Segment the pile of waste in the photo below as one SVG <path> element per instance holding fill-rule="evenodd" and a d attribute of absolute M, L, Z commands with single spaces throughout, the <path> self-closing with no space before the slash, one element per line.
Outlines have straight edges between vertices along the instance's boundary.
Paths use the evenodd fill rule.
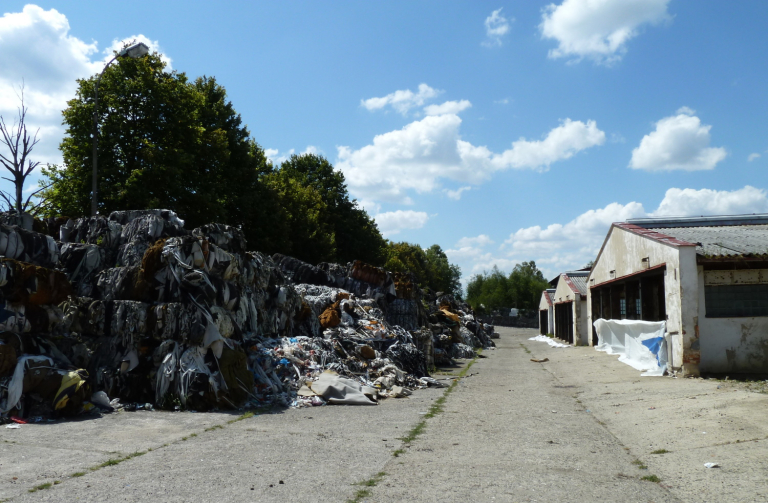
<path fill-rule="evenodd" d="M 468 307 L 447 296 L 426 296 L 408 274 L 394 274 L 364 263 L 310 265 L 291 257 L 248 251 L 242 231 L 224 224 L 211 224 L 188 231 L 172 210 L 116 211 L 107 217 L 59 218 L 35 223 L 35 231 L 0 223 L 0 419 L 32 417 L 64 417 L 90 410 L 112 411 L 115 407 L 199 411 L 246 408 L 274 404 L 293 407 L 332 404 L 376 404 L 382 397 L 407 395 L 411 389 L 439 384 L 429 377 L 429 369 L 457 358 L 474 357 L 474 348 L 492 347 L 493 327 L 476 321 Z"/>

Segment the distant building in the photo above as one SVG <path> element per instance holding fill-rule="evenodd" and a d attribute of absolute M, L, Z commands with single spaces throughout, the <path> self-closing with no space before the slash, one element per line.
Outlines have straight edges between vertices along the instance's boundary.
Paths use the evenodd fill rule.
<path fill-rule="evenodd" d="M 553 296 L 554 310 L 554 336 L 573 345 L 589 345 L 589 333 L 587 302 L 587 292 L 586 281 L 589 274 L 589 270 L 580 270 L 562 273 L 557 279 L 552 281 L 551 284 L 556 281 L 556 288 Z"/>
<path fill-rule="evenodd" d="M 555 288 L 543 290 L 540 301 L 539 310 L 539 322 L 540 334 L 545 335 L 550 334 L 554 334 L 554 298 Z"/>
<path fill-rule="evenodd" d="M 694 376 L 700 373 L 768 373 L 768 214 L 754 215 L 681 218 L 636 219 L 612 225 L 588 278 L 589 327 L 598 318 L 656 321 L 666 320 L 667 346 L 673 368 Z M 594 344 L 596 337 L 594 332 L 589 344 Z"/>

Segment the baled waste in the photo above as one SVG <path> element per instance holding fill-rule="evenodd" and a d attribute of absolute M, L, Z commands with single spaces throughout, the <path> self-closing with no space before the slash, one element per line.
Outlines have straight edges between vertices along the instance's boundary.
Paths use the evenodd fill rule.
<path fill-rule="evenodd" d="M 474 348 L 492 347 L 493 327 L 476 321 L 470 309 L 448 296 L 426 296 L 408 274 L 395 274 L 361 262 L 311 265 L 285 255 L 268 256 L 248 249 L 241 230 L 215 223 L 188 231 L 172 210 L 116 211 L 107 217 L 62 218 L 45 221 L 45 233 L 25 230 L 13 225 L 0 224 L 0 419 L 67 417 L 91 410 L 110 411 L 117 407 L 199 411 L 256 407 L 271 404 L 297 407 L 330 404 L 374 404 L 386 396 L 407 396 L 412 389 L 441 383 L 429 377 L 429 369 L 457 358 L 474 357 Z"/>

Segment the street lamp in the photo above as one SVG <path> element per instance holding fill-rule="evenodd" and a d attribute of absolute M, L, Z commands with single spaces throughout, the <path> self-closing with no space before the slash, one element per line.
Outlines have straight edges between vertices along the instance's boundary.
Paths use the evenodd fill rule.
<path fill-rule="evenodd" d="M 119 57 L 125 56 L 136 59 L 145 55 L 149 52 L 148 46 L 141 42 L 124 48 L 107 63 L 95 82 L 95 96 L 93 118 L 93 131 L 92 135 L 93 153 L 92 193 L 91 216 L 97 216 L 97 204 L 98 198 L 97 167 L 98 161 L 97 157 L 98 137 L 98 87 L 101 79 L 108 66 Z"/>

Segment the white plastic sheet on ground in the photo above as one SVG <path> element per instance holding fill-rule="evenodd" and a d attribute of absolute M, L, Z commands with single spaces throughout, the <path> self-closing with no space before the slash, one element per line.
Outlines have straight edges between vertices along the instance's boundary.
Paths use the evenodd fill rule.
<path fill-rule="evenodd" d="M 665 337 L 666 328 L 664 321 L 658 322 L 653 322 L 633 320 L 611 320 L 599 319 L 593 323 L 598 336 L 598 344 L 594 349 L 611 354 L 620 354 L 619 361 L 629 365 L 636 369 L 644 372 L 641 376 L 662 376 L 667 369 L 668 358 Z"/>
<path fill-rule="evenodd" d="M 549 343 L 550 346 L 557 348 L 567 348 L 572 346 L 566 344 L 560 343 L 551 338 L 544 335 L 539 335 L 528 339 L 529 340 Z"/>

